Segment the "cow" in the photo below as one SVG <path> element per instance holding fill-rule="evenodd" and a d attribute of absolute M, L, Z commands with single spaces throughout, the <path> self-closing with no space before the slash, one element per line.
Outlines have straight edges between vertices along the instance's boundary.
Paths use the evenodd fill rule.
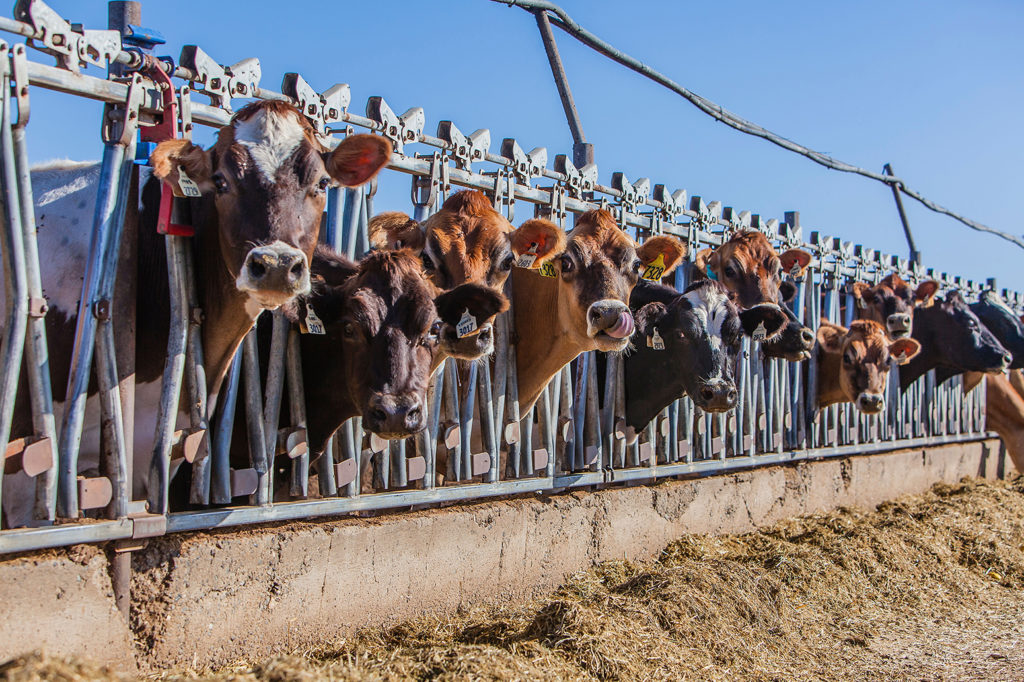
<path fill-rule="evenodd" d="M 977 302 L 970 304 L 970 309 L 1009 352 L 1014 357 L 1008 369 L 1019 369 L 1024 368 L 1024 321 L 1013 312 L 1005 302 L 995 291 L 986 290 L 981 293 Z"/>
<path fill-rule="evenodd" d="M 551 261 L 551 272 L 544 273 L 535 262 L 531 267 L 516 267 L 511 276 L 519 403 L 523 413 L 532 408 L 545 386 L 561 368 L 582 353 L 590 351 L 622 352 L 629 346 L 635 325 L 629 305 L 630 295 L 646 266 L 657 262 L 669 274 L 685 256 L 685 247 L 677 238 L 665 235 L 650 237 L 639 246 L 622 230 L 607 210 L 597 209 L 579 215 L 563 249 L 546 236 L 554 225 L 542 219 L 527 220 L 517 231 L 513 249 L 519 255 L 532 251 L 556 256 Z"/>
<path fill-rule="evenodd" d="M 663 409 L 676 399 L 688 394 L 696 406 L 707 412 L 723 412 L 736 406 L 737 394 L 734 373 L 742 334 L 751 335 L 759 328 L 769 339 L 778 334 L 789 320 L 777 305 L 763 304 L 741 311 L 721 282 L 704 279 L 693 283 L 682 294 L 667 286 L 642 281 L 632 290 L 629 307 L 634 310 L 636 333 L 633 350 L 625 356 L 624 365 L 626 426 L 636 432 L 641 430 Z"/>
<path fill-rule="evenodd" d="M 864 414 L 878 414 L 885 406 L 884 394 L 891 368 L 895 365 L 904 365 L 920 352 L 920 344 L 912 338 L 889 339 L 883 326 L 872 320 L 855 320 L 848 329 L 823 319 L 817 332 L 818 350 L 818 380 L 817 399 L 819 407 L 845 402 L 853 403 Z"/>
<path fill-rule="evenodd" d="M 149 467 L 170 317 L 165 242 L 155 229 L 161 182 L 196 189 L 201 196 L 189 200 L 196 235 L 192 241 L 199 300 L 204 320 L 202 332 L 210 413 L 229 363 L 241 341 L 263 310 L 279 307 L 310 289 L 309 262 L 315 247 L 328 188 L 333 185 L 357 186 L 372 179 L 390 160 L 391 145 L 385 138 L 371 135 L 351 135 L 331 151 L 319 142 L 310 123 L 289 103 L 261 100 L 244 106 L 220 131 L 212 148 L 206 150 L 184 139 L 161 142 L 151 154 L 152 173 L 139 178 L 142 187 L 138 239 L 138 292 L 136 326 L 135 466 L 137 494 L 144 491 Z M 86 228 L 93 214 L 99 176 L 99 165 L 69 163 L 46 166 L 32 173 L 40 252 L 52 255 L 41 262 L 43 286 L 49 302 L 46 325 L 50 349 L 52 387 L 55 394 L 63 397 L 68 378 L 79 297 L 91 236 Z M 89 400 L 80 456 L 81 471 L 97 467 L 100 425 L 95 396 Z M 31 434 L 31 418 L 23 381 L 11 436 L 15 437 Z M 5 491 L 5 508 L 26 507 Z M 63 404 L 55 402 L 55 412 L 60 415 Z"/>
<path fill-rule="evenodd" d="M 507 309 L 507 300 L 502 292 L 514 264 L 519 257 L 513 245 L 519 243 L 523 254 L 529 252 L 531 242 L 524 242 L 516 236 L 518 232 L 492 205 L 480 190 L 467 189 L 454 193 L 444 202 L 439 211 L 420 223 L 399 212 L 382 213 L 370 220 L 370 242 L 377 248 L 408 248 L 420 254 L 425 272 L 439 290 L 445 291 L 466 283 L 475 283 L 488 287 L 498 294 L 501 303 L 488 315 L 475 317 L 475 329 L 461 336 L 458 329 L 463 309 L 439 309 L 443 323 L 440 335 L 441 352 L 435 361 L 439 363 L 446 356 L 462 360 L 476 360 L 491 354 L 494 347 L 494 317 Z M 539 241 L 532 243 L 545 246 L 543 254 L 532 253 L 533 266 L 539 267 L 564 247 L 564 233 L 551 223 L 531 224 L 530 229 Z"/>
<path fill-rule="evenodd" d="M 914 289 L 897 274 L 892 273 L 873 286 L 865 282 L 855 282 L 852 286 L 852 293 L 855 300 L 857 319 L 872 320 L 882 325 L 890 339 L 909 338 L 912 333 L 914 308 L 930 306 L 940 285 L 934 280 L 924 280 Z"/>
<path fill-rule="evenodd" d="M 909 363 L 900 366 L 900 387 L 905 390 L 916 380 L 930 370 L 943 367 L 948 374 L 971 371 L 989 373 L 1005 371 L 1013 361 L 1013 357 L 971 310 L 958 290 L 946 294 L 945 298 L 935 297 L 932 305 L 915 309 L 911 337 L 919 342 L 921 350 Z"/>
<path fill-rule="evenodd" d="M 765 235 L 756 230 L 737 231 L 732 237 L 716 249 L 705 249 L 699 252 L 694 260 L 694 274 L 697 279 L 706 278 L 719 281 L 736 295 L 736 301 L 743 309 L 766 303 L 779 305 L 786 311 L 784 303 L 795 295 L 795 286 L 782 280 L 783 273 L 800 273 L 810 262 L 811 254 L 799 249 L 790 249 L 779 255 Z M 815 341 L 814 333 L 788 311 L 789 323 L 773 343 L 762 345 L 762 352 L 769 357 L 778 357 L 797 362 L 809 358 Z"/>

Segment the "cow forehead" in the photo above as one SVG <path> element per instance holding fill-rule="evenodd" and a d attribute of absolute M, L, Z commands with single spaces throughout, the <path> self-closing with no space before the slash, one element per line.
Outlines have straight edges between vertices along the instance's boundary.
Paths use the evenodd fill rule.
<path fill-rule="evenodd" d="M 884 329 L 877 322 L 866 320 L 858 320 L 853 323 L 847 333 L 847 343 L 855 349 L 860 355 L 864 355 L 868 360 L 879 359 L 884 356 L 888 345 Z"/>
<path fill-rule="evenodd" d="M 747 269 L 763 265 L 772 259 L 777 257 L 777 253 L 765 236 L 758 232 L 744 232 L 736 235 L 720 247 L 723 260 L 734 259 Z"/>
<path fill-rule="evenodd" d="M 635 253 L 635 243 L 616 223 L 607 211 L 599 210 L 583 214 L 574 228 L 568 235 L 570 243 L 575 245 L 582 255 L 592 255 L 602 254 L 609 257 L 618 257 L 630 252 Z"/>
<path fill-rule="evenodd" d="M 266 183 L 273 184 L 278 171 L 285 162 L 290 159 L 307 138 L 307 132 L 303 121 L 295 111 L 264 108 L 256 111 L 246 118 L 236 120 L 233 125 L 234 131 L 234 142 L 245 148 Z"/>

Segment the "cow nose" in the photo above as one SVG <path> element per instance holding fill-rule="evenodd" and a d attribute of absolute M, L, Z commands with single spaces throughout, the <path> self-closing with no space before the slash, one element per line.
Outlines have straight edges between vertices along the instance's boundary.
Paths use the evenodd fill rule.
<path fill-rule="evenodd" d="M 633 318 L 627 306 L 621 301 L 609 299 L 593 303 L 588 309 L 587 318 L 590 337 L 602 332 L 616 339 L 623 339 L 629 337 L 635 328 Z"/>
<path fill-rule="evenodd" d="M 861 411 L 872 414 L 881 411 L 884 404 L 883 397 L 879 394 L 862 393 L 859 397 L 858 401 Z"/>
<path fill-rule="evenodd" d="M 894 332 L 897 331 L 906 332 L 910 330 L 911 326 L 911 316 L 908 314 L 893 314 L 888 316 L 887 321 L 887 326 L 889 330 Z"/>
<path fill-rule="evenodd" d="M 800 335 L 802 340 L 804 344 L 807 348 L 812 348 L 814 344 L 815 340 L 815 336 L 813 332 L 808 328 L 804 327 L 801 331 Z"/>
<path fill-rule="evenodd" d="M 371 398 L 367 412 L 364 416 L 364 421 L 371 431 L 384 438 L 402 438 L 407 437 L 421 430 L 424 425 L 424 419 L 422 405 L 418 396 L 413 395 L 377 394 Z"/>
<path fill-rule="evenodd" d="M 308 289 L 309 282 L 308 271 L 305 254 L 297 249 L 279 244 L 253 248 L 249 251 L 243 266 L 243 277 L 246 288 L 259 291 L 277 291 L 299 293 Z"/>
<path fill-rule="evenodd" d="M 712 380 L 703 384 L 700 389 L 701 407 L 708 411 L 724 411 L 730 409 L 735 406 L 737 398 L 737 394 L 734 383 L 722 380 Z"/>

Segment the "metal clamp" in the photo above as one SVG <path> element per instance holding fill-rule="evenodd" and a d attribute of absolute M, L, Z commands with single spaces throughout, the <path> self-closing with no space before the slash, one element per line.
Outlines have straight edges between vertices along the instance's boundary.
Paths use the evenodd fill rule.
<path fill-rule="evenodd" d="M 638 207 L 646 202 L 650 192 L 650 180 L 646 178 L 641 178 L 631 184 L 622 172 L 616 172 L 612 174 L 611 184 L 612 188 L 621 192 L 618 203 L 620 222 L 624 227 L 628 213 L 636 213 Z"/>
<path fill-rule="evenodd" d="M 29 80 L 25 45 L 18 44 L 11 48 L 11 83 L 17 106 L 18 116 L 15 129 L 24 128 L 28 122 L 30 114 L 29 91 Z"/>
<path fill-rule="evenodd" d="M 102 67 L 115 60 L 122 50 L 121 35 L 117 30 L 87 30 L 78 25 L 72 25 L 41 0 L 18 0 L 13 11 L 14 17 L 18 20 L 32 25 L 40 36 L 36 38 L 29 38 L 29 44 L 34 48 L 51 52 L 57 56 L 59 65 L 77 74 L 80 73 L 81 65 L 87 63 Z"/>
<path fill-rule="evenodd" d="M 102 138 L 104 142 L 111 142 L 117 140 L 120 145 L 127 146 L 132 140 L 138 128 L 139 116 L 139 111 L 145 97 L 146 89 L 143 85 L 141 76 L 137 73 L 130 76 L 128 92 L 125 103 L 121 105 L 107 104 L 104 108 L 104 114 L 102 124 Z"/>
<path fill-rule="evenodd" d="M 578 170 L 565 154 L 560 154 L 555 157 L 553 170 L 566 176 L 565 187 L 568 195 L 574 198 L 581 199 L 584 192 L 592 192 L 597 182 L 598 176 L 598 169 L 596 164 L 588 164 Z"/>
<path fill-rule="evenodd" d="M 729 235 L 739 232 L 747 231 L 751 229 L 752 216 L 750 211 L 738 211 L 732 207 L 724 207 L 722 211 L 722 218 L 727 224 L 726 231 Z"/>
<path fill-rule="evenodd" d="M 469 171 L 473 162 L 485 160 L 490 146 L 490 131 L 486 129 L 479 129 L 467 137 L 450 121 L 442 121 L 438 124 L 437 137 L 451 145 L 451 153 L 458 168 Z"/>
<path fill-rule="evenodd" d="M 368 99 L 366 110 L 366 114 L 370 119 L 383 126 L 382 131 L 385 137 L 392 141 L 395 151 L 404 154 L 404 143 L 409 142 L 415 142 L 421 137 L 425 124 L 425 117 L 424 110 L 420 107 L 413 107 L 398 117 L 382 97 L 375 96 Z"/>
<path fill-rule="evenodd" d="M 303 114 L 308 118 L 319 135 L 325 135 L 329 125 L 343 122 L 344 115 L 351 101 L 351 93 L 348 84 L 336 84 L 321 94 L 316 91 L 297 73 L 285 73 L 281 87 L 282 93 L 295 100 Z"/>
<path fill-rule="evenodd" d="M 751 227 L 757 230 L 766 236 L 770 238 L 775 236 L 779 224 L 777 219 L 771 218 L 764 218 L 758 214 L 753 214 L 751 217 Z"/>
<path fill-rule="evenodd" d="M 722 214 L 722 207 L 720 201 L 713 201 L 709 204 L 705 202 L 700 196 L 694 195 L 690 200 L 689 211 L 696 213 L 691 219 L 691 224 L 696 223 L 696 227 L 701 230 L 709 230 L 712 226 L 717 225 Z"/>
<path fill-rule="evenodd" d="M 211 104 L 231 110 L 230 102 L 233 97 L 252 97 L 259 88 L 261 77 L 261 67 L 258 58 L 247 58 L 231 66 L 222 66 L 196 45 L 187 45 L 182 48 L 179 62 L 181 66 L 194 72 L 196 79 L 192 82 L 202 84 L 202 92 L 210 98 Z"/>
<path fill-rule="evenodd" d="M 500 155 L 512 161 L 512 170 L 518 180 L 528 186 L 533 178 L 541 175 L 546 166 L 547 160 L 547 149 L 543 147 L 537 147 L 525 154 L 514 138 L 505 138 L 502 142 Z"/>

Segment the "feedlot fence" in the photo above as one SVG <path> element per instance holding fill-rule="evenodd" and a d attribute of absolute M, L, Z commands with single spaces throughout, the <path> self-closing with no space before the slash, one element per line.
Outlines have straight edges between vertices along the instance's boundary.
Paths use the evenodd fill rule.
<path fill-rule="evenodd" d="M 194 125 L 223 127 L 246 99 L 272 99 L 293 102 L 328 141 L 361 131 L 386 136 L 395 148 L 383 178 L 357 189 L 329 189 L 321 240 L 355 258 L 369 250 L 367 228 L 378 183 L 409 175 L 412 217 L 423 221 L 457 188 L 481 189 L 513 224 L 540 215 L 569 230 L 575 215 L 603 206 L 637 242 L 656 234 L 677 235 L 691 255 L 724 242 L 737 230 L 760 230 L 778 249 L 803 248 L 813 256 L 806 270 L 785 275 L 797 288 L 791 309 L 813 331 L 822 317 L 848 326 L 855 313 L 852 282 L 878 282 L 893 271 L 912 284 L 929 277 L 970 299 L 995 284 L 968 281 L 804 228 L 795 212 L 773 220 L 616 172 L 602 185 L 595 165 L 576 169 L 570 159 L 508 139 L 493 145 L 486 129 L 468 135 L 446 120 L 430 135 L 422 108 L 398 114 L 380 97 L 371 97 L 361 115 L 346 85 L 317 91 L 298 74 L 287 74 L 279 92 L 263 87 L 255 58 L 225 66 L 196 46 L 185 47 L 178 63 L 151 57 L 145 38 L 72 26 L 40 1 L 21 1 L 0 29 L 29 41 L 0 44 L 3 259 L 7 307 L 0 364 L 0 441 L 9 442 L 0 477 L 29 481 L 35 491 L 31 524 L 10 528 L 12 510 L 5 505 L 0 554 L 102 540 L 131 542 L 167 533 L 703 474 L 810 459 L 985 439 L 985 383 L 965 394 L 961 376 L 939 383 L 932 371 L 903 392 L 893 371 L 882 413 L 866 417 L 848 403 L 819 409 L 815 403 L 816 363 L 763 358 L 759 343 L 745 337 L 737 368 L 738 405 L 727 413 L 705 414 L 686 396 L 668 405 L 631 444 L 623 434 L 622 357 L 587 351 L 559 371 L 527 414 L 519 411 L 508 311 L 497 319 L 494 361 L 462 365 L 449 358 L 432 378 L 427 429 L 406 441 L 386 441 L 364 432 L 359 417 L 345 422 L 323 454 L 312 459 L 307 443 L 298 333 L 280 312 L 264 313 L 257 324 L 272 326 L 271 365 L 261 370 L 254 329 L 239 348 L 218 396 L 217 412 L 207 419 L 200 337 L 188 236 L 166 236 L 171 296 L 171 328 L 156 439 L 150 505 L 132 494 L 131 412 L 121 394 L 132 389 L 119 370 L 134 363 L 115 332 L 118 320 L 135 312 L 116 305 L 124 277 L 116 278 L 126 217 L 137 203 L 132 178 L 149 154 L 136 133 L 159 124 L 174 104 L 176 129 L 188 137 Z M 104 103 L 105 122 L 96 211 L 63 414 L 51 394 L 43 296 L 28 155 L 31 92 L 37 87 Z M 78 448 L 93 374 L 102 415 L 103 448 L 98 471 L 79 471 Z M 21 371 L 31 400 L 33 435 L 10 440 L 12 418 Z M 250 467 L 235 470 L 229 460 L 236 408 L 244 415 Z M 174 475 L 190 477 L 188 510 L 172 511 L 169 499 Z M 174 430 L 180 392 L 192 408 L 191 428 Z M 675 271 L 675 285 L 683 290 L 691 269 L 687 261 Z M 282 397 L 287 390 L 291 425 L 280 429 Z M 1024 302 L 1018 293 L 1002 292 L 1007 304 L 1019 312 Z M 446 449 L 444 485 L 436 477 L 439 448 Z"/>

